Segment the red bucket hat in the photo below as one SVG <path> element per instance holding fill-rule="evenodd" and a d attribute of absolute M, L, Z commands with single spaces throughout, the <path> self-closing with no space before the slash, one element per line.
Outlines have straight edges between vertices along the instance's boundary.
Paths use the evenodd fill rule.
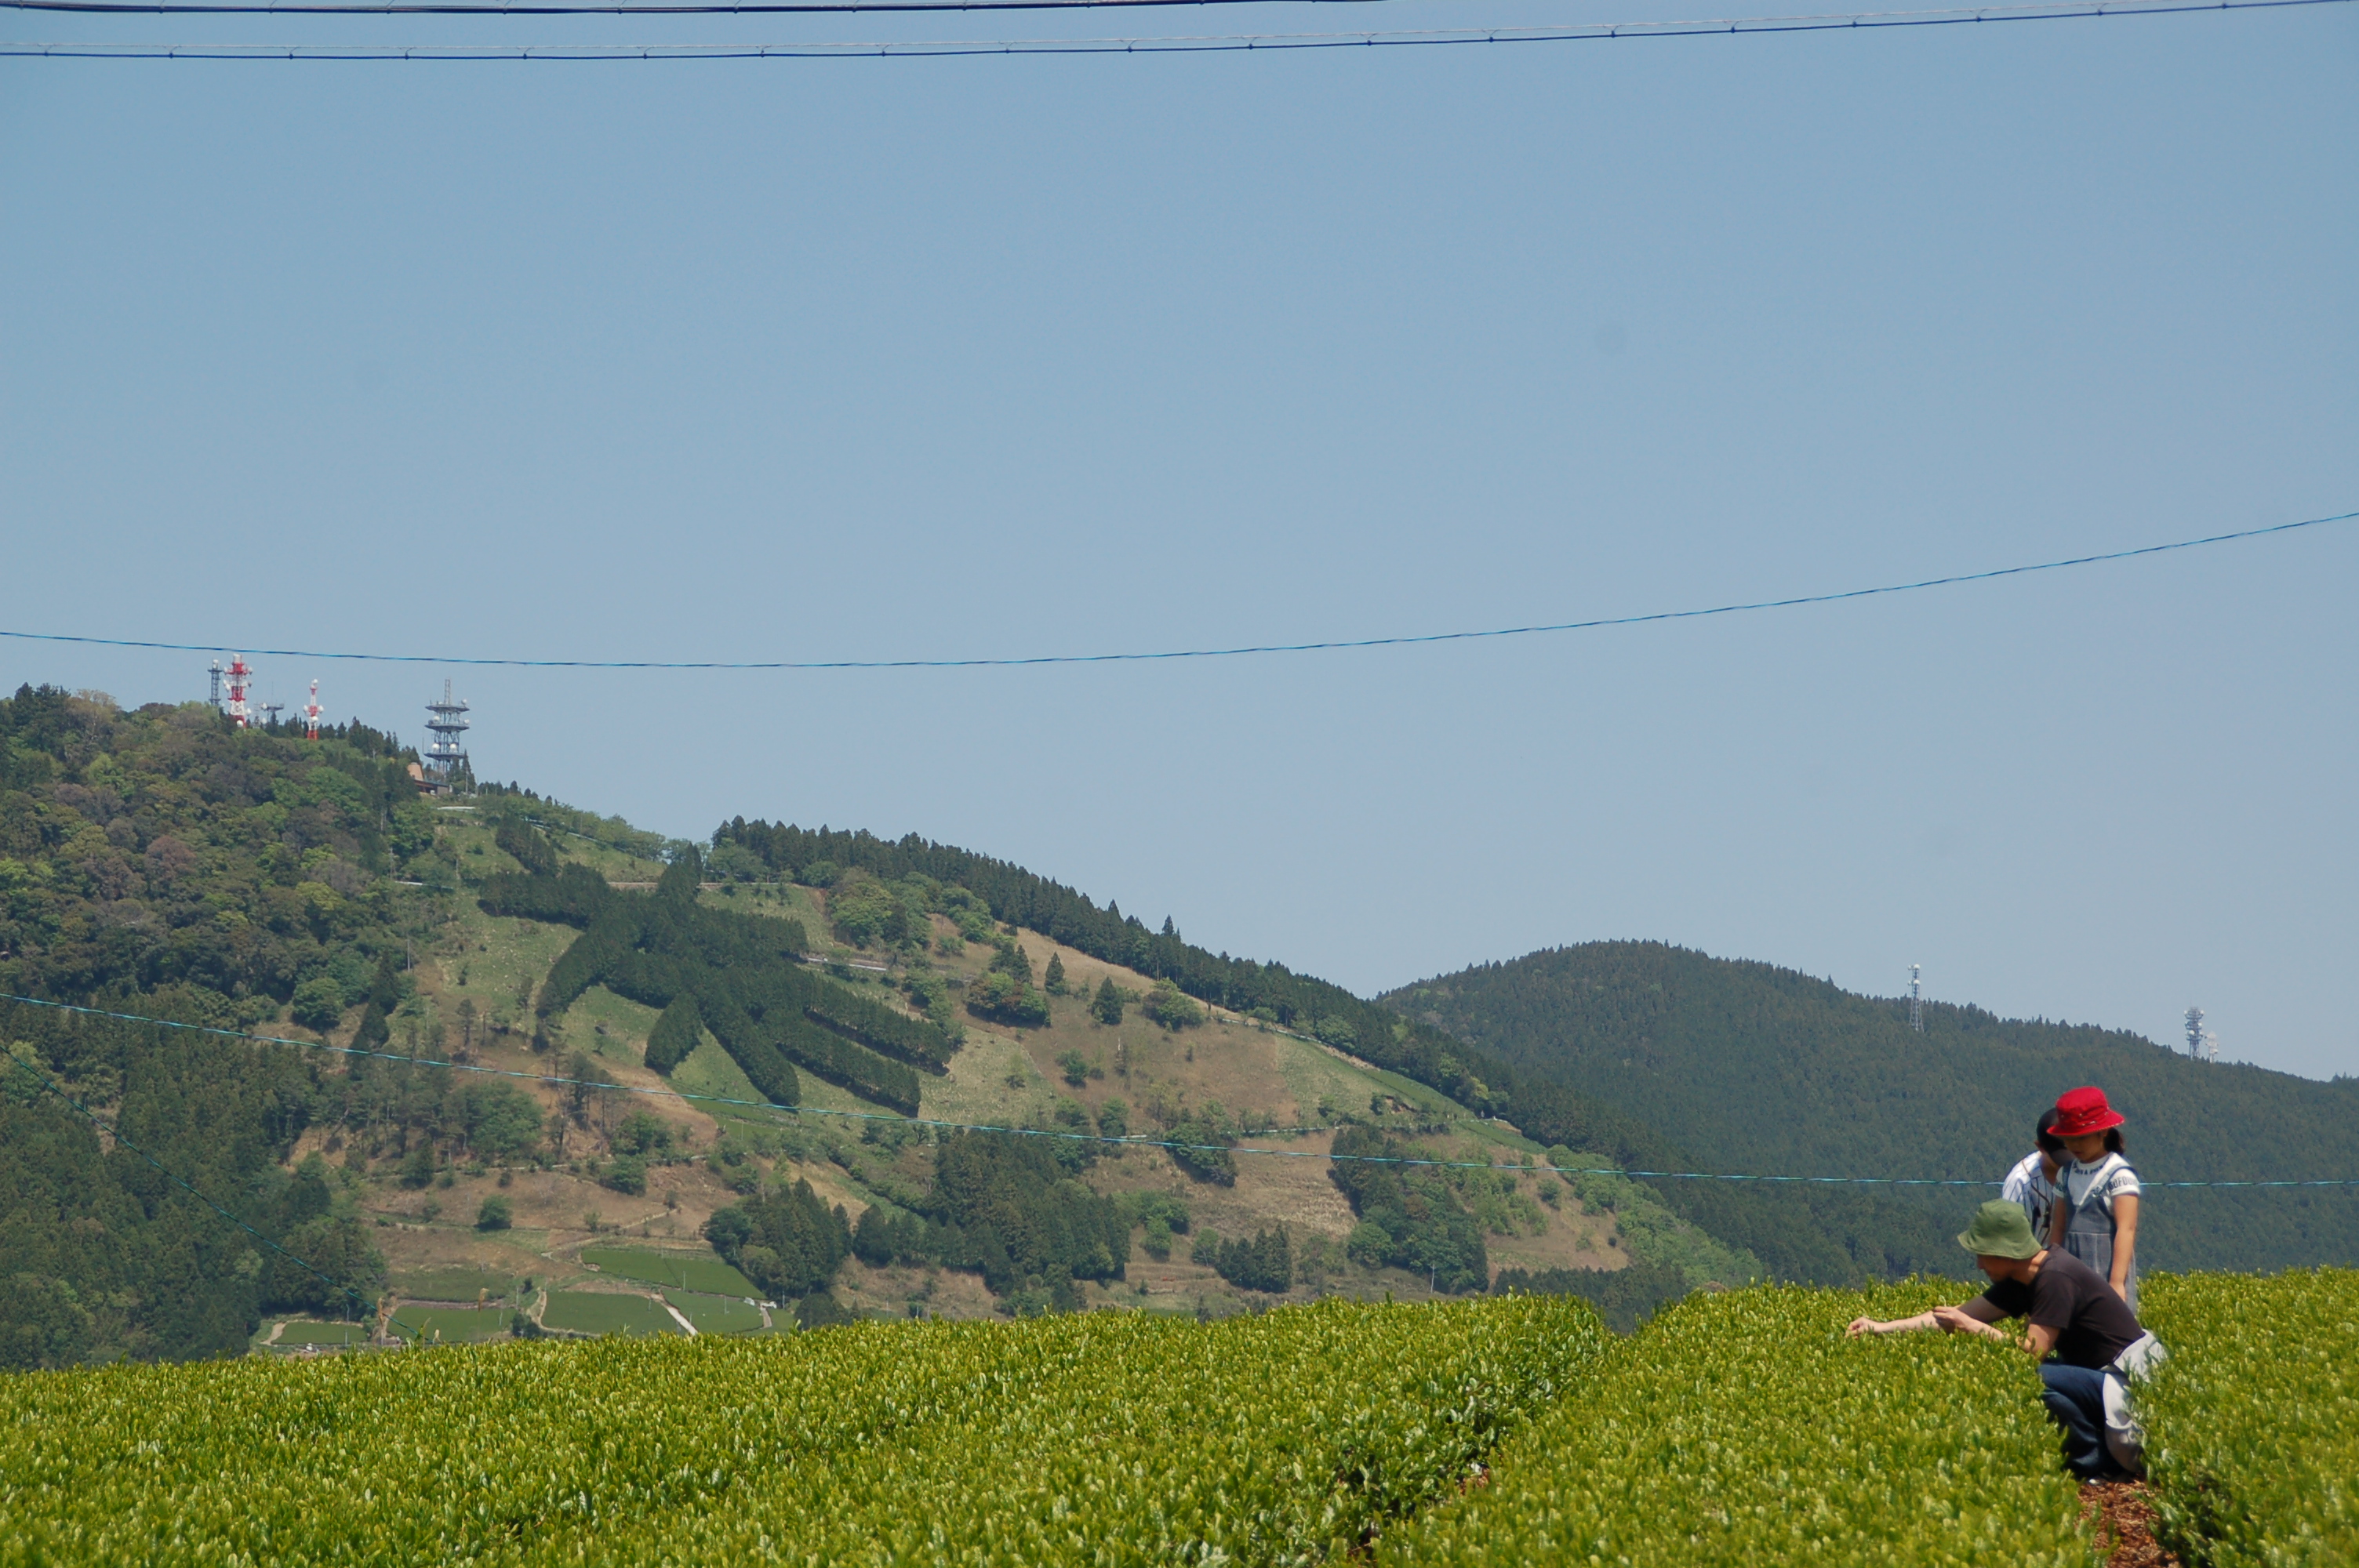
<path fill-rule="evenodd" d="M 2055 1120 L 2050 1130 L 2060 1139 L 2069 1139 L 2094 1134 L 2124 1125 L 2125 1119 L 2111 1108 L 2102 1089 L 2093 1086 L 2075 1088 L 2060 1097 L 2055 1108 Z"/>

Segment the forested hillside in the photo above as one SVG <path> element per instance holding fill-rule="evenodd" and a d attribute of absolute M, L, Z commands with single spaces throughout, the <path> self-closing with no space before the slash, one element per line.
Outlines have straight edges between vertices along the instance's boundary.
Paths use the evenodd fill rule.
<path fill-rule="evenodd" d="M 448 884 L 451 870 L 432 859 L 433 819 L 384 736 L 356 725 L 309 748 L 235 734 L 208 708 L 117 712 L 111 703 L 28 687 L 0 702 L 0 991 L 136 1009 L 149 1015 L 229 1028 L 274 1018 L 299 1000 L 338 1017 L 361 1008 L 380 1032 L 408 989 L 393 961 L 404 944 L 386 872 L 411 865 Z M 371 1292 L 384 1271 L 350 1200 L 316 1160 L 291 1172 L 280 1163 L 305 1128 L 367 1087 L 294 1051 L 3 1004 L 0 1033 L 21 1065 L 0 1062 L 0 1365 L 55 1364 L 97 1354 L 179 1357 L 241 1352 L 258 1313 L 270 1307 L 333 1309 L 332 1291 L 209 1210 L 134 1148 L 211 1194 L 229 1195 L 242 1220 Z M 40 1087 L 33 1072 L 61 1077 L 118 1125 L 131 1144 L 103 1142 L 89 1122 Z"/>
<path fill-rule="evenodd" d="M 962 885 L 986 902 L 991 915 L 1167 982 L 1180 992 L 1313 1037 L 1509 1121 L 1539 1146 L 1568 1150 L 1586 1162 L 1654 1170 L 1698 1168 L 1714 1153 L 1675 1128 L 1665 1130 L 1599 1097 L 1581 1075 L 1557 1072 L 1543 1060 L 1512 1059 L 1478 1040 L 1277 965 L 1217 955 L 1185 941 L 1168 919 L 1159 933 L 1110 902 L 1101 910 L 1090 897 L 1010 863 L 911 836 L 892 842 L 861 832 L 737 821 L 717 829 L 711 864 L 716 874 L 750 878 L 768 874 L 824 882 L 851 868 L 886 881 L 915 877 Z M 1779 1278 L 1836 1283 L 1888 1278 L 1923 1271 L 1955 1271 L 1961 1260 L 1948 1237 L 1919 1206 L 1877 1194 L 1769 1193 L 1719 1184 L 1666 1182 L 1632 1187 L 1641 1201 L 1661 1204 L 1680 1220 L 1750 1255 Z"/>
<path fill-rule="evenodd" d="M 1929 1003 L 1922 1035 L 1908 1028 L 1906 1000 L 1856 996 L 1805 974 L 1650 943 L 1602 943 L 1532 954 L 1406 987 L 1384 999 L 1404 1013 L 1503 1057 L 1519 1071 L 1571 1083 L 1671 1136 L 1704 1170 L 1816 1175 L 1997 1178 L 2030 1147 L 2035 1116 L 2066 1087 L 2097 1083 L 2127 1118 L 2127 1150 L 2147 1181 L 2319 1180 L 2359 1175 L 2359 1078 L 2321 1084 L 2251 1066 L 2196 1063 L 2128 1033 L 2040 1021 L 2003 1020 L 1974 1007 Z M 2359 1260 L 2359 1191 L 2348 1188 L 2155 1189 L 2146 1202 L 2139 1256 L 2155 1268 L 2256 1269 Z M 1770 1199 L 1851 1235 L 1887 1221 L 1902 1239 L 1939 1254 L 1973 1194 L 1945 1193 L 1870 1212 L 1856 1195 L 1823 1189 Z"/>
<path fill-rule="evenodd" d="M 1211 957 L 1114 914 L 1075 925 L 1036 877 L 973 856 L 899 862 L 845 835 L 840 860 L 757 857 L 724 827 L 708 854 L 510 787 L 423 798 L 399 749 L 357 723 L 313 743 L 192 705 L 124 711 L 101 695 L 25 688 L 0 707 L 0 1366 L 310 1352 L 392 1339 L 778 1331 L 859 1315 L 968 1316 L 1114 1305 L 1200 1316 L 1334 1292 L 1412 1299 L 1486 1291 L 1495 1271 L 1604 1300 L 1622 1324 L 1700 1283 L 1741 1284 L 1762 1268 L 1613 1177 L 1560 1181 L 1538 1168 L 1549 1151 L 1430 1087 L 1449 1082 L 1485 1105 L 1504 1069 L 1320 982 Z M 1330 1148 L 1442 1164 L 1330 1167 Z"/>

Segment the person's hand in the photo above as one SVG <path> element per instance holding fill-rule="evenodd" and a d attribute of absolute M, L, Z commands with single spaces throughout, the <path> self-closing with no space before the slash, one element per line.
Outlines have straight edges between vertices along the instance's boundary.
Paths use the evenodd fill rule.
<path fill-rule="evenodd" d="M 1865 1316 L 1861 1316 L 1852 1321 L 1846 1331 L 1848 1336 L 1855 1337 L 1864 1334 L 1882 1334 L 1885 1330 L 1885 1324 Z"/>
<path fill-rule="evenodd" d="M 1948 1305 L 1935 1307 L 1932 1314 L 1936 1325 L 1945 1332 L 1981 1333 L 1984 1331 L 1984 1325 L 1958 1307 Z"/>

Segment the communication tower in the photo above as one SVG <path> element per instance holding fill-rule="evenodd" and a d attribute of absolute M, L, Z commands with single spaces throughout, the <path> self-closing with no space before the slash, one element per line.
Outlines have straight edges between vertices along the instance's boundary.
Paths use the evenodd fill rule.
<path fill-rule="evenodd" d="M 245 662 L 242 654 L 234 654 L 232 662 L 226 670 L 228 697 L 227 713 L 235 728 L 247 729 L 253 720 L 247 699 L 254 670 Z"/>
<path fill-rule="evenodd" d="M 469 761 L 461 737 L 471 726 L 465 716 L 470 706 L 453 696 L 451 682 L 446 678 L 445 690 L 441 701 L 426 705 L 430 716 L 425 726 L 435 737 L 425 749 L 425 770 L 434 776 L 439 790 L 448 792 Z"/>
<path fill-rule="evenodd" d="M 265 728 L 275 728 L 278 721 L 278 716 L 284 709 L 284 704 L 273 701 L 260 704 L 259 710 L 264 716 Z"/>
<path fill-rule="evenodd" d="M 2216 1034 L 2204 1026 L 2205 1013 L 2200 1006 L 2190 1006 L 2184 1014 L 2187 1053 L 2190 1059 L 2216 1063 L 2218 1041 Z"/>
<path fill-rule="evenodd" d="M 1922 1002 L 1920 986 L 1921 965 L 1912 964 L 1909 997 L 1909 1026 L 1913 1031 L 1921 1034 L 1923 1030 Z"/>
<path fill-rule="evenodd" d="M 209 670 L 210 682 L 208 703 L 218 709 L 222 707 L 222 681 L 223 667 L 216 657 L 211 664 Z"/>
<path fill-rule="evenodd" d="M 306 740 L 315 741 L 319 739 L 320 721 L 322 709 L 319 702 L 319 683 L 315 677 L 310 684 L 310 697 L 307 704 L 302 710 L 306 723 Z"/>

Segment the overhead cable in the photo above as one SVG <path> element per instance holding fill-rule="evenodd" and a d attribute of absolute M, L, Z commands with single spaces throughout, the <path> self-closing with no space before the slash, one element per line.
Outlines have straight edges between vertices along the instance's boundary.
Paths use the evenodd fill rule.
<path fill-rule="evenodd" d="M 2006 579 L 2283 535 L 2359 518 L 2359 511 L 2079 557 L 1865 588 L 1681 610 L 1502 628 L 1351 639 L 1158 651 L 945 658 L 722 661 L 523 658 L 242 646 L 261 656 L 385 663 L 520 668 L 770 671 L 878 670 L 1002 667 L 1170 661 L 1364 649 L 1486 640 L 1666 622 L 1845 601 Z M 214 652 L 232 642 L 188 643 L 0 629 L 0 637 L 61 643 L 179 652 Z M 2352 0 L 2252 0 L 2256 4 L 2343 4 Z"/>
<path fill-rule="evenodd" d="M 1998 1187 L 2000 1179 L 1781 1175 L 1513 1163 L 1400 1156 L 1357 1155 L 1224 1143 L 1211 1143 L 953 1120 L 826 1108 L 781 1105 L 775 1102 L 527 1072 L 197 1024 L 1 992 L 0 1000 L 47 1008 L 72 1013 L 340 1054 L 595 1091 L 762 1110 L 786 1115 L 830 1117 L 871 1123 L 905 1125 L 935 1130 L 987 1133 L 1131 1148 L 1336 1161 L 1341 1162 L 1507 1172 L 1539 1171 L 1566 1175 L 1599 1175 L 1637 1179 L 1930 1187 Z M 2145 1186 L 2179 1188 L 2359 1187 L 2359 1177 L 2321 1180 L 2146 1181 Z"/>

